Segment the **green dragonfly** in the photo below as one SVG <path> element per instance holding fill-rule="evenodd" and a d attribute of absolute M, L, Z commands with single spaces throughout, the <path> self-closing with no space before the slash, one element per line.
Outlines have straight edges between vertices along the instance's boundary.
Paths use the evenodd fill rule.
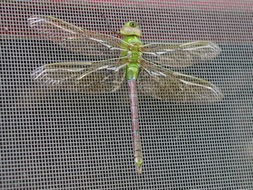
<path fill-rule="evenodd" d="M 70 51 L 86 55 L 93 55 L 98 60 L 94 61 L 62 62 L 58 63 L 50 63 L 36 69 L 33 74 L 35 80 L 40 80 L 51 85 L 58 85 L 66 88 L 69 87 L 82 92 L 91 93 L 100 93 L 113 92 L 119 88 L 126 78 L 128 84 L 131 109 L 132 124 L 134 159 L 138 174 L 142 172 L 143 158 L 141 144 L 138 116 L 138 109 L 137 86 L 144 92 L 158 99 L 176 101 L 217 101 L 221 100 L 223 96 L 219 89 L 211 83 L 205 80 L 170 70 L 166 67 L 184 67 L 193 65 L 202 61 L 211 59 L 217 56 L 221 51 L 219 47 L 213 43 L 208 41 L 200 41 L 185 43 L 153 43 L 144 45 L 140 39 L 141 31 L 137 23 L 133 21 L 126 22 L 120 30 L 121 39 L 113 36 L 99 33 L 81 28 L 51 16 L 34 16 L 28 19 L 30 26 L 36 29 L 39 34 L 44 36 L 44 38 L 52 41 L 60 45 Z"/>

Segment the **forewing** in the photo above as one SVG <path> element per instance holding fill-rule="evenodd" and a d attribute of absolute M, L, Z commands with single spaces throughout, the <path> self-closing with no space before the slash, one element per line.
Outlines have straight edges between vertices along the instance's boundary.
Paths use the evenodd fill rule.
<path fill-rule="evenodd" d="M 54 63 L 45 65 L 41 67 L 34 71 L 33 75 L 35 80 L 39 80 L 48 85 L 55 85 L 60 86 L 64 88 L 69 88 L 74 89 L 79 92 L 92 93 L 99 93 L 112 92 L 118 89 L 123 81 L 125 76 L 125 65 L 121 59 L 112 59 L 103 61 L 95 62 L 72 62 Z"/>
<path fill-rule="evenodd" d="M 211 83 L 205 80 L 191 76 L 161 68 L 146 63 L 142 64 L 143 67 L 140 73 L 138 83 L 139 83 L 138 87 L 152 96 L 159 99 L 167 100 L 188 102 L 215 101 L 221 100 L 223 96 L 219 89 Z"/>
<path fill-rule="evenodd" d="M 142 50 L 143 52 L 142 57 L 149 62 L 153 62 L 162 65 L 164 65 L 176 67 L 183 67 L 192 65 L 198 63 L 202 62 L 202 61 L 211 59 L 217 56 L 220 52 L 221 51 L 219 47 L 215 44 L 211 42 L 207 41 L 194 41 L 196 42 L 184 43 L 156 43 L 144 45 Z"/>
<path fill-rule="evenodd" d="M 108 58 L 109 59 L 119 57 L 121 52 L 120 43 L 125 43 L 122 40 L 112 36 L 86 30 L 51 16 L 34 16 L 28 19 L 30 26 L 37 30 L 44 38 L 52 41 L 73 52 L 82 53 L 80 54 L 90 55 L 98 57 Z"/>

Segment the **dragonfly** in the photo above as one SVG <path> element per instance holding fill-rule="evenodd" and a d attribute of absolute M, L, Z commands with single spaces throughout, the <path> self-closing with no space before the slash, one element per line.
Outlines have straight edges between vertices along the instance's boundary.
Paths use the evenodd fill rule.
<path fill-rule="evenodd" d="M 217 45 L 209 41 L 197 41 L 186 43 L 155 43 L 145 44 L 140 40 L 141 32 L 140 26 L 134 21 L 127 21 L 121 28 L 119 33 L 120 37 L 87 30 L 51 16 L 38 15 L 28 18 L 29 25 L 47 40 L 49 40 L 72 52 L 87 55 L 95 56 L 97 60 L 91 61 L 59 62 L 46 64 L 38 68 L 33 73 L 34 80 L 38 80 L 48 85 L 58 85 L 64 87 L 70 87 L 80 92 L 91 93 L 111 93 L 117 90 L 125 80 L 127 80 L 131 111 L 132 135 L 133 142 L 134 162 L 136 166 L 137 173 L 142 173 L 143 157 L 141 143 L 139 122 L 137 89 L 158 99 L 165 100 L 187 102 L 205 102 L 220 101 L 223 97 L 221 91 L 212 83 L 203 79 L 173 71 L 168 68 L 175 67 L 186 67 L 217 57 L 221 51 Z"/>

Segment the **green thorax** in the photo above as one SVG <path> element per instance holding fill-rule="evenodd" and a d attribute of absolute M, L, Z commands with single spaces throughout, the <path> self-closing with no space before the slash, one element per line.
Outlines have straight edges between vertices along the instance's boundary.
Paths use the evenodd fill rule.
<path fill-rule="evenodd" d="M 122 43 L 121 46 L 124 49 L 126 49 L 126 51 L 122 51 L 121 56 L 125 56 L 128 55 L 127 63 L 128 61 L 128 63 L 126 67 L 126 79 L 129 80 L 136 80 L 138 76 L 139 70 L 139 63 L 141 55 L 140 46 L 142 43 L 142 42 L 137 36 L 133 35 L 127 35 L 129 36 L 125 36 L 122 40 L 127 43 L 131 45 L 129 45 Z"/>

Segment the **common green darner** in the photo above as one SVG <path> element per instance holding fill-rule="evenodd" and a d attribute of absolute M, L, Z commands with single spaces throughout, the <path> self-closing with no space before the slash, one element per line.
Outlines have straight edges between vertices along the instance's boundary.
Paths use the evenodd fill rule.
<path fill-rule="evenodd" d="M 71 51 L 83 54 L 92 54 L 99 58 L 107 58 L 106 60 L 83 62 L 70 62 L 52 63 L 44 65 L 33 72 L 35 80 L 41 80 L 48 84 L 55 85 L 59 85 L 71 87 L 79 91 L 90 93 L 100 93 L 113 92 L 119 88 L 125 78 L 128 83 L 131 108 L 132 125 L 134 156 L 135 163 L 138 173 L 142 172 L 143 157 L 140 140 L 140 134 L 138 116 L 138 108 L 137 87 L 148 93 L 152 96 L 159 99 L 177 101 L 217 101 L 222 98 L 222 94 L 217 87 L 208 81 L 191 76 L 169 70 L 165 66 L 179 67 L 183 67 L 192 65 L 196 63 L 216 57 L 220 52 L 220 48 L 216 45 L 208 41 L 199 41 L 181 44 L 177 43 L 153 43 L 144 45 L 140 39 L 141 33 L 139 26 L 133 21 L 129 21 L 124 24 L 120 31 L 123 39 L 86 30 L 78 27 L 59 19 L 49 16 L 35 16 L 28 19 L 30 24 L 34 28 L 47 39 L 52 41 Z"/>

